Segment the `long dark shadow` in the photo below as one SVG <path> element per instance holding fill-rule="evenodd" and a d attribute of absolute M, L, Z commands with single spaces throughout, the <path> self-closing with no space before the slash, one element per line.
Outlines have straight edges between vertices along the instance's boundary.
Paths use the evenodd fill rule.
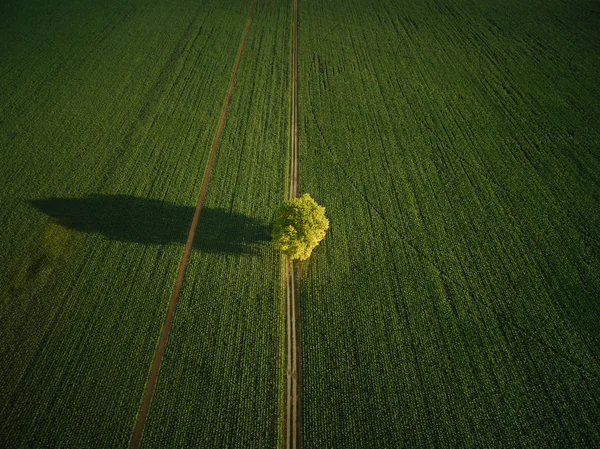
<path fill-rule="evenodd" d="M 126 195 L 93 195 L 80 198 L 51 198 L 32 200 L 29 204 L 52 218 L 64 227 L 82 232 L 102 235 L 108 239 L 129 242 L 164 245 L 176 243 L 185 244 L 194 212 L 194 206 L 184 206 L 153 199 L 143 198 Z M 269 240 L 269 226 L 256 218 L 218 208 L 204 207 L 202 212 L 193 245 L 193 249 L 213 253 L 236 254 L 253 254 L 257 252 L 259 244 Z"/>

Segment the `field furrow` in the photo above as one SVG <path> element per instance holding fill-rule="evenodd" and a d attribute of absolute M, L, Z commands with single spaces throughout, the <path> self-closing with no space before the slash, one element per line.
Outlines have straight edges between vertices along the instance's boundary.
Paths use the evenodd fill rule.
<path fill-rule="evenodd" d="M 193 213 L 193 209 L 247 13 L 245 2 L 167 2 L 152 6 L 149 2 L 113 2 L 100 8 L 87 2 L 32 2 L 4 12 L 13 46 L 2 45 L 3 61 L 10 61 L 0 77 L 4 109 L 0 135 L 3 157 L 0 172 L 3 233 L 0 242 L 1 264 L 0 331 L 3 388 L 0 394 L 0 444 L 4 447 L 123 447 L 129 443 L 153 355 Z M 47 26 L 31 30 L 32 23 L 18 21 L 19 14 L 46 18 Z"/>
<path fill-rule="evenodd" d="M 324 447 L 471 446 L 593 446 L 600 441 L 597 406 L 600 400 L 599 336 L 592 323 L 600 312 L 596 299 L 599 291 L 598 258 L 598 122 L 592 118 L 600 93 L 591 83 L 600 49 L 590 41 L 591 26 L 581 26 L 585 4 L 503 2 L 501 6 L 466 0 L 445 3 L 434 0 L 393 5 L 379 0 L 359 0 L 342 3 L 305 2 L 300 27 L 300 97 L 302 187 L 326 207 L 332 225 L 327 239 L 304 268 L 301 301 L 303 348 L 303 446 Z M 574 73 L 568 65 L 574 54 L 585 54 Z"/>
<path fill-rule="evenodd" d="M 280 257 L 270 245 L 270 232 L 273 210 L 285 198 L 289 152 L 289 51 L 291 4 L 259 0 L 256 5 L 208 187 L 193 247 L 200 249 L 191 253 L 142 442 L 143 447 L 278 447 L 283 440 L 285 355 L 284 348 L 284 282 Z"/>

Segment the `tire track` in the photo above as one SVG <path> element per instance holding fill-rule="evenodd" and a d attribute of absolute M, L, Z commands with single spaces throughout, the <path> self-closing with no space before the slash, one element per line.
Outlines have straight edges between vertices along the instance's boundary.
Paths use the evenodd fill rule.
<path fill-rule="evenodd" d="M 296 297 L 298 292 L 300 267 L 299 263 L 286 256 L 286 287 L 287 291 L 286 300 L 287 307 L 286 316 L 287 351 L 286 418 L 286 438 L 285 445 L 287 449 L 297 449 L 300 444 L 299 408 L 300 400 L 299 390 L 298 347 L 298 332 L 296 324 L 298 308 L 296 302 Z M 294 198 L 298 197 L 298 60 L 298 0 L 293 0 L 292 39 L 292 72 L 291 95 L 291 151 L 289 197 Z"/>
<path fill-rule="evenodd" d="M 161 333 L 158 345 L 149 375 L 143 399 L 140 408 L 131 442 L 131 449 L 139 449 L 144 428 L 148 415 L 168 337 L 176 306 L 186 269 L 201 211 L 219 141 L 223 127 L 235 80 L 255 6 L 257 0 L 253 0 L 251 6 L 234 65 L 233 71 L 212 145 L 208 162 L 205 171 L 199 197 L 182 257 L 178 273 Z"/>

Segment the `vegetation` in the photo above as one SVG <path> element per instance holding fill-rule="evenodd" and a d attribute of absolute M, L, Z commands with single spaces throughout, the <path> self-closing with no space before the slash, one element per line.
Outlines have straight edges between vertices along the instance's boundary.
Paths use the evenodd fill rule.
<path fill-rule="evenodd" d="M 598 189 L 600 182 L 600 84 L 596 81 L 600 63 L 599 6 L 586 1 L 513 1 L 435 0 L 396 2 L 377 0 L 304 0 L 300 11 L 300 186 L 326 204 L 332 229 L 301 275 L 302 395 L 303 448 L 333 447 L 595 447 L 600 445 L 600 335 L 596 324 L 600 319 L 600 225 Z"/>
<path fill-rule="evenodd" d="M 96 2 L 76 0 L 53 2 L 34 0 L 3 5 L 0 15 L 0 204 L 0 330 L 0 447 L 128 447 L 175 278 L 211 145 L 249 9 L 250 1 L 205 1 L 151 2 L 144 0 Z M 246 213 L 243 224 L 254 223 Z M 263 241 L 268 248 L 268 228 Z M 210 241 L 204 248 L 216 250 Z M 223 216 L 217 211 L 208 218 Z M 233 213 L 233 223 L 241 221 Z"/>
<path fill-rule="evenodd" d="M 200 218 L 193 251 L 187 269 L 142 443 L 142 448 L 247 447 L 275 448 L 281 440 L 285 366 L 283 314 L 283 284 L 281 262 L 269 239 L 269 224 L 273 211 L 284 195 L 289 128 L 289 69 L 286 63 L 290 33 L 290 3 L 276 0 L 259 0 L 256 5 L 237 75 L 232 97 Z M 216 236 L 220 251 L 203 251 Z M 205 208 L 224 212 L 219 216 L 206 215 Z M 234 215 L 244 216 L 245 220 L 231 221 Z M 231 240 L 242 240 L 232 248 Z M 214 230 L 230 229 L 215 235 Z"/>
<path fill-rule="evenodd" d="M 302 447 L 474 447 L 600 447 L 600 224 L 598 188 L 600 184 L 600 11 L 595 1 L 390 0 L 301 0 L 299 86 L 301 187 L 326 204 L 332 228 L 300 276 Z M 210 148 L 249 11 L 251 0 L 154 1 L 33 0 L 5 3 L 0 14 L 0 306 L 0 447 L 128 447 L 194 210 Z M 258 0 L 239 70 L 142 442 L 145 447 L 277 447 L 282 440 L 285 365 L 282 261 L 269 240 L 269 221 L 285 192 L 288 158 L 291 1 Z M 328 229 L 323 207 L 299 198 L 281 208 L 275 238 L 279 249 L 304 259 Z M 304 213 L 313 216 L 308 234 Z"/>
<path fill-rule="evenodd" d="M 313 250 L 325 237 L 325 232 L 329 227 L 329 222 L 325 215 L 325 208 L 317 204 L 308 193 L 300 197 L 287 200 L 281 203 L 276 212 L 274 228 L 272 232 L 273 244 L 281 253 L 295 259 L 305 260 L 309 258 Z"/>

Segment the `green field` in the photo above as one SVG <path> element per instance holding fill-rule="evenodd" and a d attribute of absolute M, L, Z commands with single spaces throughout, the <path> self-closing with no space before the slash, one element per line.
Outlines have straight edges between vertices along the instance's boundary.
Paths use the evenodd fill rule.
<path fill-rule="evenodd" d="M 219 217 L 212 217 L 202 211 L 195 244 L 201 247 L 217 242 L 226 247 L 235 235 L 241 234 L 240 248 L 229 251 L 195 251 L 191 257 L 169 340 L 142 447 L 179 448 L 186 447 L 277 447 L 281 439 L 284 368 L 283 283 L 280 257 L 270 245 L 270 225 L 273 210 L 285 196 L 288 154 L 289 88 L 288 54 L 289 50 L 289 4 L 273 0 L 257 2 L 240 64 L 235 86 L 205 201 L 205 207 L 246 218 L 241 222 L 230 221 L 231 227 L 225 229 Z"/>
<path fill-rule="evenodd" d="M 169 2 L 114 2 L 100 6 L 90 2 L 30 2 L 7 9 L 2 18 L 0 94 L 2 163 L 0 169 L 3 232 L 0 238 L 1 263 L 0 336 L 1 345 L 0 447 L 126 447 L 130 439 L 189 227 L 215 130 L 250 6 L 247 1 Z M 227 237 L 227 228 L 258 224 L 269 210 L 258 205 L 241 212 L 216 201 L 205 208 L 203 217 L 222 226 L 206 239 L 198 238 L 194 249 L 203 254 L 227 254 L 239 265 L 245 240 L 233 241 Z M 209 273 L 217 284 L 227 285 L 227 275 Z M 276 343 L 279 322 L 273 321 L 270 334 Z M 269 109 L 287 100 L 279 92 Z M 265 263 L 262 276 L 278 270 Z M 277 357 L 278 342 L 269 350 Z M 277 386 L 277 375 L 268 381 Z M 266 239 L 264 229 L 257 238 Z M 229 354 L 237 361 L 237 352 Z"/>
<path fill-rule="evenodd" d="M 300 287 L 301 429 L 303 448 L 460 447 L 599 447 L 600 438 L 600 2 L 593 0 L 473 1 L 299 0 L 299 75 L 300 189 L 326 207 L 330 225 L 326 238 L 302 268 Z M 129 447 L 252 0 L 107 0 L 15 0 L 0 7 L 0 337 L 0 447 Z M 142 442 L 142 447 L 280 447 L 285 445 L 285 291 L 282 259 L 269 244 L 274 208 L 289 194 L 292 1 L 257 0 Z"/>
<path fill-rule="evenodd" d="M 325 205 L 332 225 L 327 238 L 304 270 L 301 303 L 304 447 L 597 447 L 600 443 L 600 335 L 597 324 L 600 318 L 600 89 L 596 79 L 600 68 L 600 10 L 597 2 L 477 2 L 468 0 L 411 2 L 306 0 L 300 13 L 300 186 Z"/>

